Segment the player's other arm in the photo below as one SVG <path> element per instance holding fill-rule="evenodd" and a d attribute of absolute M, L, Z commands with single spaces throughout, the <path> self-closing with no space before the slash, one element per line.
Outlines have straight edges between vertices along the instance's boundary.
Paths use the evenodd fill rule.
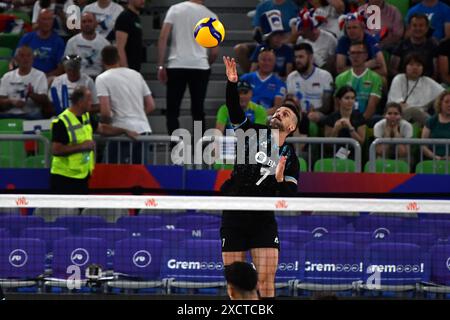
<path fill-rule="evenodd" d="M 245 114 L 240 105 L 239 98 L 239 94 L 237 88 L 238 77 L 235 60 L 228 57 L 223 58 L 226 69 L 226 73 L 228 80 L 226 90 L 226 106 L 227 106 L 230 118 L 230 122 L 235 125 L 242 124 L 246 119 Z"/>

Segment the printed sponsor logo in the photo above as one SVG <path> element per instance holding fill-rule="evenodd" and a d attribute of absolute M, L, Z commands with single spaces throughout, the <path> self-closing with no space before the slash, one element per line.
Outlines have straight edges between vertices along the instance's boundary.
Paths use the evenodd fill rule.
<path fill-rule="evenodd" d="M 70 256 L 70 259 L 73 264 L 80 267 L 86 264 L 89 260 L 89 254 L 87 250 L 83 248 L 78 248 L 73 250 Z"/>
<path fill-rule="evenodd" d="M 151 253 L 145 250 L 138 250 L 133 256 L 133 263 L 136 267 L 140 268 L 144 268 L 151 264 L 152 258 Z"/>
<path fill-rule="evenodd" d="M 217 262 L 209 261 L 211 262 L 199 261 L 178 261 L 175 259 L 170 259 L 167 263 L 168 268 L 171 269 L 193 270 L 223 270 L 223 263 L 221 262 Z"/>
<path fill-rule="evenodd" d="M 27 255 L 26 251 L 25 251 L 21 249 L 16 249 L 12 251 L 9 256 L 9 263 L 14 267 L 18 268 L 23 267 L 26 263 L 28 259 L 28 255 Z"/>

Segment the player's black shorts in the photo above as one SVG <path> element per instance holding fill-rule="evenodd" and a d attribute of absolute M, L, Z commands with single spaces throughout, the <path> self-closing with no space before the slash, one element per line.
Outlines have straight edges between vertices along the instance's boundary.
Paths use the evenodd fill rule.
<path fill-rule="evenodd" d="M 278 234 L 277 225 L 275 218 L 267 219 L 267 218 L 262 221 L 243 221 L 239 224 L 233 224 L 223 223 L 220 232 L 222 244 L 222 252 L 248 251 L 248 250 L 256 248 L 275 248 L 279 250 L 280 246 Z"/>

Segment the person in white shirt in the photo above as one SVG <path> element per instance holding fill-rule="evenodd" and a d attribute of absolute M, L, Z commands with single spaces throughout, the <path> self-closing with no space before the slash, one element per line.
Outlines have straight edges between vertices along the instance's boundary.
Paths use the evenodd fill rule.
<path fill-rule="evenodd" d="M 292 28 L 291 29 L 291 41 L 293 44 L 308 43 L 312 46 L 314 53 L 314 63 L 319 67 L 328 71 L 333 74 L 335 74 L 335 55 L 337 44 L 337 38 L 332 34 L 324 29 L 320 29 L 324 19 L 324 17 L 318 15 L 316 11 L 303 9 L 297 18 L 291 21 Z"/>
<path fill-rule="evenodd" d="M 376 123 L 374 127 L 374 134 L 375 138 L 412 138 L 413 134 L 413 128 L 410 123 L 402 118 L 402 109 L 399 103 L 391 102 L 386 105 L 384 118 Z M 376 152 L 377 156 L 387 158 L 406 158 L 408 151 L 408 145 L 376 144 Z"/>
<path fill-rule="evenodd" d="M 66 24 L 67 17 L 66 13 L 69 7 L 74 4 L 73 0 L 58 1 L 52 0 L 39 0 L 34 3 L 32 17 L 32 22 L 34 30 L 37 26 L 38 17 L 40 12 L 42 8 L 47 8 L 55 14 L 54 30 L 57 34 L 63 38 L 67 39 L 69 35 Z"/>
<path fill-rule="evenodd" d="M 70 107 L 70 97 L 76 88 L 82 86 L 88 88 L 92 95 L 92 101 L 91 112 L 99 112 L 99 99 L 98 99 L 94 82 L 89 76 L 81 72 L 81 57 L 74 55 L 69 55 L 64 58 L 63 63 L 65 74 L 59 76 L 54 79 L 52 83 L 48 94 L 54 108 L 56 114 L 59 114 Z"/>
<path fill-rule="evenodd" d="M 124 10 L 122 6 L 116 3 L 111 0 L 99 0 L 95 2 L 88 5 L 83 9 L 83 13 L 90 12 L 94 14 L 98 23 L 97 28 L 97 32 L 109 41 L 113 41 L 115 37 L 115 32 L 113 31 L 115 24 L 116 20 L 120 13 Z"/>
<path fill-rule="evenodd" d="M 97 23 L 94 13 L 87 12 L 82 14 L 81 21 L 81 32 L 68 40 L 65 51 L 65 56 L 75 55 L 82 57 L 81 72 L 95 79 L 103 70 L 100 53 L 104 47 L 110 44 L 104 37 L 96 32 Z"/>
<path fill-rule="evenodd" d="M 421 55 L 413 53 L 406 56 L 405 61 L 405 72 L 394 77 L 388 95 L 388 102 L 395 102 L 401 105 L 404 119 L 411 122 L 417 122 L 423 127 L 426 121 L 430 116 L 427 111 L 431 107 L 433 102 L 445 89 L 438 83 L 432 79 L 423 75 L 425 63 Z"/>
<path fill-rule="evenodd" d="M 22 46 L 16 50 L 15 59 L 18 65 L 17 69 L 7 72 L 2 78 L 0 82 L 0 118 L 11 118 L 40 119 L 51 116 L 51 107 L 47 95 L 48 86 L 46 77 L 44 73 L 32 67 L 33 63 L 33 50 L 27 46 Z"/>
<path fill-rule="evenodd" d="M 296 70 L 289 74 L 286 82 L 288 95 L 294 96 L 301 104 L 302 112 L 307 114 L 309 120 L 318 123 L 328 114 L 332 111 L 333 77 L 328 71 L 318 68 L 313 64 L 314 58 L 314 52 L 312 46 L 307 43 L 302 43 L 294 46 L 295 62 Z"/>
<path fill-rule="evenodd" d="M 216 59 L 218 55 L 218 47 L 210 48 L 208 57 L 208 50 L 197 44 L 193 36 L 193 29 L 197 22 L 205 17 L 218 18 L 215 14 L 203 5 L 204 0 L 192 0 L 179 3 L 170 7 L 166 15 L 161 31 L 158 43 L 158 79 L 163 83 L 167 84 L 167 124 L 169 135 L 180 126 L 178 119 L 180 109 L 180 105 L 184 95 L 186 85 L 189 86 L 191 97 L 191 110 L 194 121 L 202 121 L 204 124 L 204 101 L 210 74 L 210 66 Z M 172 38 L 167 64 L 165 66 L 165 59 L 169 36 Z"/>
<path fill-rule="evenodd" d="M 106 46 L 102 51 L 102 61 L 106 71 L 99 75 L 96 79 L 95 83 L 100 104 L 100 121 L 111 124 L 116 127 L 135 131 L 142 135 L 147 135 L 151 134 L 151 129 L 147 117 L 155 108 L 154 100 L 150 90 L 141 74 L 134 70 L 120 66 L 118 49 L 113 46 Z M 142 154 L 146 155 L 146 150 L 142 150 L 141 142 L 134 143 L 132 154 L 129 149 L 130 143 L 121 143 L 120 148 L 122 152 L 117 160 L 117 151 L 118 143 L 110 144 L 108 162 L 133 163 L 142 163 Z"/>

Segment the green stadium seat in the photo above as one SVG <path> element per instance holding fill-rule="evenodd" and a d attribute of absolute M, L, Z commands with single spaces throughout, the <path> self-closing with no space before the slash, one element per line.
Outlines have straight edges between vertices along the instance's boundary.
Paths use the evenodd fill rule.
<path fill-rule="evenodd" d="M 24 21 L 24 23 L 31 23 L 31 20 L 30 15 L 24 12 L 11 10 L 12 11 L 7 11 L 3 13 L 8 14 L 16 16 L 16 18 L 20 19 Z"/>
<path fill-rule="evenodd" d="M 27 168 L 45 168 L 45 159 L 43 155 L 39 155 L 37 156 L 29 156 L 25 158 L 24 163 L 24 167 Z"/>
<path fill-rule="evenodd" d="M 24 142 L 20 141 L 10 141 L 0 140 L 0 156 L 12 157 L 14 163 L 14 167 L 21 167 L 25 158 L 25 153 Z M 23 134 L 23 119 L 0 119 L 0 138 L 2 134 Z"/>
<path fill-rule="evenodd" d="M 9 33 L 0 33 L 0 43 L 2 47 L 5 47 L 15 50 L 20 39 L 22 35 L 23 34 Z"/>
<path fill-rule="evenodd" d="M 378 173 L 408 173 L 410 172 L 408 163 L 404 161 L 400 160 L 384 159 L 385 160 L 380 159 L 376 159 L 378 160 L 375 160 L 375 172 Z M 368 173 L 371 172 L 370 169 L 370 161 L 366 163 L 364 168 L 364 172 Z"/>
<path fill-rule="evenodd" d="M 417 173 L 432 174 L 450 174 L 450 161 L 440 160 L 425 160 L 417 164 L 415 172 Z"/>
<path fill-rule="evenodd" d="M 0 59 L 0 80 L 2 76 L 3 78 L 3 75 L 9 71 L 9 61 Z"/>
<path fill-rule="evenodd" d="M 309 121 L 308 136 L 311 137 L 318 137 L 319 135 L 319 127 L 315 122 L 311 121 Z"/>
<path fill-rule="evenodd" d="M 216 170 L 233 170 L 234 166 L 233 164 L 227 164 L 216 162 L 215 164 L 214 162 L 213 169 Z"/>
<path fill-rule="evenodd" d="M 354 160 L 349 159 L 329 158 L 325 158 L 319 160 L 315 162 L 314 167 L 314 172 L 355 172 L 355 164 Z"/>
<path fill-rule="evenodd" d="M 398 8 L 404 19 L 406 17 L 407 13 L 410 8 L 410 0 L 386 0 L 386 2 Z"/>
<path fill-rule="evenodd" d="M 6 60 L 10 60 L 12 56 L 13 52 L 14 51 L 10 48 L 4 47 L 0 47 L 0 59 Z"/>
<path fill-rule="evenodd" d="M 307 163 L 304 158 L 298 157 L 299 162 L 300 172 L 306 172 L 308 171 L 308 167 Z"/>

